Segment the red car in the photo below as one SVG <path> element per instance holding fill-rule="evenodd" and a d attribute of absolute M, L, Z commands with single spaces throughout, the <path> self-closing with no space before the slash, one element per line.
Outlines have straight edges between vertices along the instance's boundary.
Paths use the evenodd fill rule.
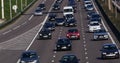
<path fill-rule="evenodd" d="M 79 29 L 69 29 L 66 36 L 68 37 L 66 38 L 73 39 L 80 39 L 80 34 L 78 30 Z"/>

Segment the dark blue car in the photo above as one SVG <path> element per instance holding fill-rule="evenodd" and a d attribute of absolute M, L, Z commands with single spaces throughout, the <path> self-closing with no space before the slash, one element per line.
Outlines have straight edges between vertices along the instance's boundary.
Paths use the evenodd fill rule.
<path fill-rule="evenodd" d="M 20 63 L 39 63 L 39 57 L 35 51 L 26 51 L 24 52 L 23 52 L 20 59 Z"/>
<path fill-rule="evenodd" d="M 104 44 L 102 47 L 101 52 L 101 57 L 102 59 L 111 58 L 119 58 L 119 51 L 116 45 L 111 43 L 106 43 L 108 44 Z"/>

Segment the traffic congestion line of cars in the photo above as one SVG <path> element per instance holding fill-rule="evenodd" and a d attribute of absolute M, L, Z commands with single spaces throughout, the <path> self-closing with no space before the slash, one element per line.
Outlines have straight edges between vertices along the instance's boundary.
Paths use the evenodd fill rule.
<path fill-rule="evenodd" d="M 91 0 L 84 0 L 84 5 L 85 9 L 87 12 L 88 26 L 89 33 L 90 32 L 94 33 L 93 34 L 93 40 L 108 40 L 109 38 L 108 31 L 106 31 L 103 27 L 102 23 L 101 22 L 102 18 L 101 18 L 100 14 L 98 14 L 94 8 L 93 4 Z M 106 43 L 104 44 L 103 45 L 101 51 L 100 49 L 101 53 L 101 57 L 102 59 L 113 58 L 117 58 L 118 60 L 119 56 L 119 48 L 115 45 L 117 44 L 110 43 Z"/>
<path fill-rule="evenodd" d="M 55 50 L 58 51 L 71 51 L 72 49 L 72 40 L 77 40 L 75 39 L 79 40 L 80 38 L 80 31 L 76 28 L 72 28 L 70 27 L 75 27 L 77 26 L 77 22 L 74 16 L 75 11 L 76 13 L 76 8 L 77 8 L 75 0 L 68 0 L 68 5 L 63 7 L 63 17 L 57 17 L 57 14 L 55 13 L 50 13 L 47 20 L 43 26 L 42 30 L 38 33 L 38 38 L 39 40 L 48 39 L 52 39 L 52 32 L 54 32 L 56 27 L 59 26 L 67 27 L 69 28 L 67 32 L 65 37 L 62 37 L 58 39 L 57 40 L 55 46 L 56 44 Z M 89 32 L 92 32 L 93 34 L 93 39 L 96 40 L 104 40 L 102 39 L 108 40 L 109 38 L 108 34 L 106 30 L 102 28 L 101 19 L 102 19 L 100 15 L 96 12 L 92 3 L 91 0 L 83 0 L 85 9 L 87 12 L 87 16 L 86 16 L 89 22 L 88 25 Z M 105 59 L 108 58 L 119 58 L 119 50 L 116 46 L 115 44 L 107 43 L 108 44 L 103 44 L 101 51 L 100 49 L 101 53 L 101 58 Z M 39 57 L 35 51 L 26 51 L 21 54 L 20 63 L 40 63 L 39 58 Z M 79 63 L 80 59 L 79 60 L 75 54 L 66 54 L 64 55 L 63 55 L 59 61 L 61 63 Z M 43 4 L 38 5 L 37 9 L 35 10 L 34 15 L 43 15 L 43 11 L 46 9 L 45 4 L 46 3 L 41 3 Z M 65 0 L 56 0 L 55 4 L 52 6 L 52 10 L 57 12 L 57 11 L 61 9 L 60 4 L 61 6 L 61 3 Z"/>

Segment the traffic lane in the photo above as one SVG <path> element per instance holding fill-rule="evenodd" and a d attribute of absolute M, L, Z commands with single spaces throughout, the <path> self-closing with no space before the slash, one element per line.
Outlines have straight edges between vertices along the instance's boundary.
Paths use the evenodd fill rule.
<path fill-rule="evenodd" d="M 104 43 L 112 43 L 110 39 L 108 40 L 98 41 L 94 41 L 90 40 L 94 38 L 91 37 L 93 37 L 93 33 L 85 33 L 86 35 L 85 34 L 86 38 L 87 39 L 85 39 L 87 43 L 86 42 L 86 47 L 88 50 L 88 58 L 87 58 L 89 61 L 94 63 L 95 62 L 106 62 L 104 61 L 99 61 L 101 60 L 100 57 L 100 51 L 99 51 Z M 89 29 L 85 28 L 84 28 L 86 32 L 88 30 Z M 86 27 L 88 26 L 86 24 L 85 22 L 84 25 L 85 25 L 87 26 L 83 26 Z M 118 60 L 117 58 L 115 62 L 119 60 L 119 58 Z M 110 62 L 109 59 L 108 62 Z M 111 62 L 113 62 L 112 60 Z M 88 36 L 89 36 L 89 37 L 88 38 Z M 90 58 L 89 59 L 89 57 L 90 57 Z"/>
<path fill-rule="evenodd" d="M 38 25 L 43 22 L 44 19 L 46 15 L 45 13 L 43 16 L 36 16 L 34 17 L 30 20 L 25 20 L 27 21 L 19 26 L 14 27 L 16 28 L 11 29 L 8 31 L 4 33 L 2 34 L 4 35 L 0 36 L 0 40 L 1 38 L 0 42 L 2 42 L 13 38 L 31 29 L 37 25 Z M 53 1 L 52 1 L 48 0 L 50 1 L 46 3 L 50 4 L 51 5 L 52 4 Z M 50 7 L 51 6 L 47 6 L 46 12 L 48 12 L 48 10 Z M 50 2 L 51 3 L 48 3 Z M 23 20 L 22 19 L 22 21 L 23 21 Z"/>

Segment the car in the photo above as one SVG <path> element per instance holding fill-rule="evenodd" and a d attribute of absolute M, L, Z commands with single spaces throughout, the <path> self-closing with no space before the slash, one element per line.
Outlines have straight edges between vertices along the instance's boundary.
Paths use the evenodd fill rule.
<path fill-rule="evenodd" d="M 113 58 L 119 58 L 119 51 L 116 45 L 112 43 L 107 43 L 103 44 L 101 51 L 100 49 L 101 53 L 101 57 L 102 59 Z"/>
<path fill-rule="evenodd" d="M 89 5 L 87 5 L 86 8 L 87 11 L 93 11 L 94 9 L 93 5 L 91 4 Z"/>
<path fill-rule="evenodd" d="M 34 13 L 35 16 L 39 16 L 43 15 L 43 13 L 41 9 L 39 8 L 37 8 Z"/>
<path fill-rule="evenodd" d="M 38 6 L 41 10 L 45 10 L 46 8 L 44 3 L 39 4 Z"/>
<path fill-rule="evenodd" d="M 84 2 L 84 4 L 85 9 L 88 5 L 92 5 L 92 2 L 91 1 L 88 1 Z"/>
<path fill-rule="evenodd" d="M 89 21 L 89 23 L 93 23 L 96 22 L 101 24 L 101 19 L 97 18 L 91 18 Z"/>
<path fill-rule="evenodd" d="M 67 38 L 59 38 L 57 41 L 56 45 L 56 49 L 57 51 L 66 50 L 71 50 L 72 48 L 71 40 L 70 40 Z"/>
<path fill-rule="evenodd" d="M 35 51 L 27 51 L 23 52 L 20 59 L 20 63 L 41 63 L 39 61 L 39 57 Z"/>
<path fill-rule="evenodd" d="M 65 22 L 64 26 L 67 27 L 72 27 L 70 26 L 74 27 L 77 26 L 77 23 L 75 19 L 67 19 Z"/>
<path fill-rule="evenodd" d="M 79 63 L 80 59 L 78 59 L 76 55 L 72 54 L 66 54 L 64 55 L 63 55 L 59 61 L 61 63 Z"/>
<path fill-rule="evenodd" d="M 97 20 L 101 21 L 101 16 L 97 13 L 93 13 L 90 17 L 90 19 L 99 19 Z"/>
<path fill-rule="evenodd" d="M 74 19 L 75 19 L 73 15 L 72 14 L 68 14 L 64 16 L 65 20 Z"/>
<path fill-rule="evenodd" d="M 94 40 L 101 40 L 105 39 L 108 40 L 109 36 L 105 29 L 103 29 L 95 31 L 93 35 L 94 35 Z"/>
<path fill-rule="evenodd" d="M 74 8 L 71 6 L 64 6 L 63 9 L 63 15 L 66 16 L 67 14 L 71 14 L 74 15 Z"/>
<path fill-rule="evenodd" d="M 56 26 L 63 26 L 65 21 L 65 19 L 63 18 L 56 18 L 55 21 Z"/>
<path fill-rule="evenodd" d="M 39 32 L 38 37 L 39 35 L 39 39 L 51 39 L 52 37 L 52 32 L 50 30 L 46 29 L 43 29 Z"/>
<path fill-rule="evenodd" d="M 54 10 L 60 10 L 60 4 L 55 3 L 52 8 Z"/>
<path fill-rule="evenodd" d="M 66 36 L 67 38 L 72 39 L 80 39 L 80 31 L 79 33 L 78 29 L 74 28 L 72 28 L 68 30 Z"/>
<path fill-rule="evenodd" d="M 48 17 L 48 20 L 51 21 L 55 21 L 55 18 L 58 16 L 54 13 L 50 13 Z"/>
<path fill-rule="evenodd" d="M 94 32 L 101 29 L 101 24 L 97 22 L 98 23 L 90 23 L 88 24 L 89 32 Z"/>
<path fill-rule="evenodd" d="M 94 10 L 92 11 L 88 11 L 87 14 L 87 18 L 90 18 L 92 14 L 96 13 Z"/>
<path fill-rule="evenodd" d="M 50 21 L 46 22 L 43 27 L 43 28 L 50 29 L 48 30 L 54 31 L 55 29 L 55 24 L 52 22 L 48 22 Z"/>

